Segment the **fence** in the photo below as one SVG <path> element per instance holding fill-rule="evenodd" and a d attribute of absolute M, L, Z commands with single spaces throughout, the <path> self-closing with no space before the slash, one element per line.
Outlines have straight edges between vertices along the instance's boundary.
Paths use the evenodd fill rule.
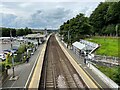
<path fill-rule="evenodd" d="M 94 60 L 97 61 L 101 62 L 108 63 L 116 65 L 120 65 L 120 58 L 117 57 L 107 56 L 95 55 Z"/>

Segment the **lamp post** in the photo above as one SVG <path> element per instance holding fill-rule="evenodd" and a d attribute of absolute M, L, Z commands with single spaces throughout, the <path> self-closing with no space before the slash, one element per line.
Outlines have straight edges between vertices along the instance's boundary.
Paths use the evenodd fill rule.
<path fill-rule="evenodd" d="M 14 56 L 13 51 L 11 57 L 12 55 L 12 63 L 13 75 L 12 77 L 14 78 L 15 77 L 14 66 Z M 12 41 L 12 33 L 10 29 L 10 33 L 11 45 L 11 52 L 13 48 Z"/>
<path fill-rule="evenodd" d="M 15 76 L 14 65 L 14 52 L 12 50 L 13 50 L 12 39 L 12 33 L 10 29 L 10 33 L 11 45 L 11 51 L 12 61 L 12 66 L 13 74 L 11 78 L 8 80 L 17 80 L 18 78 L 18 76 Z M 17 55 L 16 53 L 15 55 Z"/>
<path fill-rule="evenodd" d="M 67 41 L 68 39 L 67 44 L 67 49 L 68 47 L 70 42 L 70 45 L 72 40 L 71 39 L 70 30 L 70 26 L 68 31 L 61 31 L 62 32 L 68 33 L 67 34 Z M 71 49 L 71 44 L 70 47 Z M 58 31 L 60 32 L 60 30 Z M 63 38 L 63 37 L 62 36 L 62 38 Z"/>

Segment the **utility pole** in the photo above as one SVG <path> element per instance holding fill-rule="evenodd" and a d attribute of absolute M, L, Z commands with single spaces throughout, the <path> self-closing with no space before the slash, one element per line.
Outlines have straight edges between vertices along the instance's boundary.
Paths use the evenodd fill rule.
<path fill-rule="evenodd" d="M 12 77 L 14 78 L 15 77 L 14 66 L 14 54 L 12 53 L 11 57 L 12 55 L 12 63 L 13 75 Z M 10 29 L 10 33 L 11 45 L 11 52 L 13 48 L 12 41 L 12 31 Z"/>
<path fill-rule="evenodd" d="M 68 42 L 67 49 L 69 45 L 69 37 L 70 39 L 69 35 L 69 31 L 67 31 L 68 35 Z"/>
<path fill-rule="evenodd" d="M 12 52 L 10 53 L 12 53 L 11 57 L 12 55 L 12 66 L 13 74 L 11 78 L 8 80 L 17 80 L 18 78 L 18 76 L 15 76 L 14 65 L 14 53 Z M 12 31 L 10 29 L 10 33 L 11 45 L 11 51 L 12 51 L 13 50 L 12 39 Z"/>
<path fill-rule="evenodd" d="M 68 42 L 70 38 L 69 32 L 68 30 Z"/>

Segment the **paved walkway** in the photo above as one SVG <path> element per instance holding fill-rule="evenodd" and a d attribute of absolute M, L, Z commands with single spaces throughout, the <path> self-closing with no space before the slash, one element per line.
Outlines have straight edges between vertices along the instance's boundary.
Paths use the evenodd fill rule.
<path fill-rule="evenodd" d="M 17 66 L 15 66 L 15 76 L 19 76 L 18 80 L 14 81 L 9 80 L 9 79 L 12 75 L 12 69 L 11 69 L 8 71 L 9 75 L 5 82 L 3 82 L 2 88 L 26 88 L 27 86 L 27 82 L 29 82 L 30 76 L 32 73 L 32 68 L 34 72 L 34 68 L 33 68 L 35 64 L 35 63 L 37 60 L 37 59 L 41 52 L 41 50 L 43 46 L 44 45 L 40 45 L 36 51 L 35 52 L 33 56 L 31 56 L 30 60 L 29 58 L 29 63 L 24 63 Z"/>
<path fill-rule="evenodd" d="M 109 89 L 110 90 L 108 86 L 108 85 L 105 84 L 94 72 L 90 69 L 88 69 L 90 68 L 85 65 L 82 57 L 78 57 L 73 51 L 69 49 L 61 42 L 64 47 L 74 59 L 75 61 L 76 59 L 76 61 L 81 67 L 85 69 L 86 72 L 87 70 L 87 72 L 91 77 L 92 75 L 92 79 L 94 79 L 96 83 L 97 82 L 100 86 L 101 87 L 105 89 Z"/>

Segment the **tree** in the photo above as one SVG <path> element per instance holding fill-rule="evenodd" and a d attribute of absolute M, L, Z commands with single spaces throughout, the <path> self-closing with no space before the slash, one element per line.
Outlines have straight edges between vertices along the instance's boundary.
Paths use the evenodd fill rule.
<path fill-rule="evenodd" d="M 24 29 L 18 29 L 16 32 L 17 36 L 21 36 L 25 35 L 25 33 Z"/>
<path fill-rule="evenodd" d="M 89 19 L 91 22 L 91 24 L 94 28 L 94 34 L 98 33 L 99 34 L 103 33 L 101 31 L 105 24 L 105 18 L 104 18 L 107 12 L 109 5 L 107 2 L 102 3 L 104 2 L 100 3 L 96 9 L 94 10 Z"/>
<path fill-rule="evenodd" d="M 12 33 L 13 38 L 15 35 L 16 37 L 16 29 L 12 28 L 1 28 L 0 30 L 2 38 L 3 37 L 10 37 L 10 30 Z"/>
<path fill-rule="evenodd" d="M 12 37 L 15 37 L 16 35 L 16 29 L 11 29 L 12 35 Z"/>
<path fill-rule="evenodd" d="M 79 41 L 79 39 L 84 37 L 86 35 L 90 34 L 91 32 L 92 27 L 89 22 L 89 19 L 88 18 L 84 16 L 85 15 L 81 13 L 75 17 L 71 19 L 66 22 L 64 22 L 64 24 L 60 26 L 60 34 L 63 35 L 64 39 L 65 42 L 70 43 L 72 44 L 73 42 L 78 41 Z M 70 40 L 68 40 L 68 30 L 69 32 Z"/>
<path fill-rule="evenodd" d="M 104 31 L 105 34 L 109 36 L 115 36 L 116 32 L 115 31 L 115 25 L 111 24 L 112 25 L 108 25 Z"/>
<path fill-rule="evenodd" d="M 118 71 L 114 78 L 115 82 L 117 82 L 118 85 L 120 85 L 120 65 L 118 68 Z"/>
<path fill-rule="evenodd" d="M 10 37 L 10 29 L 8 28 L 2 28 L 2 37 Z"/>
<path fill-rule="evenodd" d="M 23 53 L 26 51 L 26 46 L 27 45 L 23 44 L 19 46 L 21 47 L 18 48 L 18 53 L 22 54 Z"/>
<path fill-rule="evenodd" d="M 0 36 L 3 37 L 10 37 L 10 32 L 12 32 L 12 37 L 19 36 L 27 35 L 28 34 L 32 34 L 33 33 L 32 30 L 27 27 L 24 29 L 20 28 L 22 29 L 17 29 L 17 30 L 13 28 L 0 28 Z"/>
<path fill-rule="evenodd" d="M 32 30 L 27 27 L 24 29 L 25 35 L 33 33 L 32 32 Z"/>
<path fill-rule="evenodd" d="M 109 3 L 109 5 L 107 13 L 105 16 L 106 22 L 106 24 L 115 24 L 120 23 L 120 11 L 119 13 L 120 9 L 120 1 L 118 2 L 113 2 Z"/>

